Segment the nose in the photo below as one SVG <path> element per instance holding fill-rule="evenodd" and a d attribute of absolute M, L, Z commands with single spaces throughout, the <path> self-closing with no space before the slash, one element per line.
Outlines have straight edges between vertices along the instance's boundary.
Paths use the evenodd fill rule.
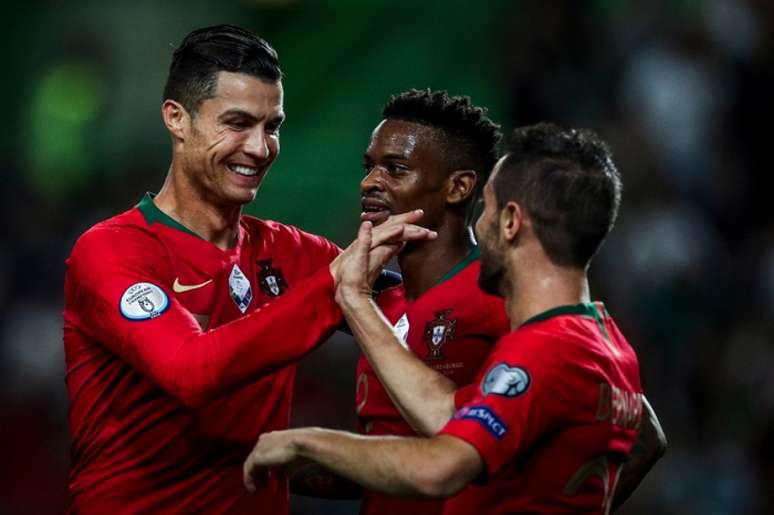
<path fill-rule="evenodd" d="M 259 160 L 266 160 L 270 154 L 269 141 L 261 127 L 260 126 L 253 130 L 243 145 L 245 153 Z"/>
<path fill-rule="evenodd" d="M 383 190 L 382 179 L 382 171 L 379 166 L 375 166 L 371 168 L 371 169 L 361 181 L 361 192 L 366 193 L 372 191 L 379 191 Z"/>

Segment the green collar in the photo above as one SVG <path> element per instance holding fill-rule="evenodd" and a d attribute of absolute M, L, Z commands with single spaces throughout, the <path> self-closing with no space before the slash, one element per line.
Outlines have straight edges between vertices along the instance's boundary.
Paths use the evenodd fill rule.
<path fill-rule="evenodd" d="M 607 310 L 601 302 L 592 302 L 590 303 L 582 303 L 574 305 L 566 305 L 553 308 L 534 316 L 530 318 L 520 325 L 523 326 L 531 323 L 543 321 L 557 316 L 568 315 L 577 315 L 592 318 L 600 322 L 607 314 Z"/>
<path fill-rule="evenodd" d="M 137 207 L 142 214 L 149 225 L 156 223 L 160 223 L 167 226 L 181 231 L 201 239 L 201 237 L 159 209 L 153 201 L 155 195 L 151 193 L 147 193 L 138 204 Z"/>
<path fill-rule="evenodd" d="M 476 244 L 466 256 L 443 276 L 436 284 L 437 285 L 449 280 L 465 268 L 472 262 L 476 260 L 480 257 L 480 249 Z"/>

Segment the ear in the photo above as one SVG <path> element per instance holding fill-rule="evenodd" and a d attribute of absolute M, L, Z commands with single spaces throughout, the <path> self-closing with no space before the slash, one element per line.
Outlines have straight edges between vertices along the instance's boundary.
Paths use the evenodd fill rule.
<path fill-rule="evenodd" d="M 523 225 L 525 212 L 519 204 L 513 201 L 509 201 L 500 212 L 500 228 L 503 238 L 510 243 L 516 238 Z"/>
<path fill-rule="evenodd" d="M 477 183 L 477 173 L 473 170 L 455 170 L 448 179 L 450 188 L 447 194 L 446 201 L 451 204 L 455 204 L 463 202 L 473 194 Z"/>
<path fill-rule="evenodd" d="M 162 118 L 165 125 L 174 139 L 184 140 L 190 125 L 190 115 L 180 103 L 170 99 L 166 99 L 163 103 L 161 109 Z"/>

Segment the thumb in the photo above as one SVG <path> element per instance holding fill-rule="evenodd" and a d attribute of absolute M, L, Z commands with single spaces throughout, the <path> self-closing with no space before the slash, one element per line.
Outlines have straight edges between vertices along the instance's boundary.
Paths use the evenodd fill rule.
<path fill-rule="evenodd" d="M 372 243 L 372 232 L 373 226 L 370 221 L 365 221 L 360 225 L 357 239 L 355 252 L 359 259 L 366 259 Z"/>

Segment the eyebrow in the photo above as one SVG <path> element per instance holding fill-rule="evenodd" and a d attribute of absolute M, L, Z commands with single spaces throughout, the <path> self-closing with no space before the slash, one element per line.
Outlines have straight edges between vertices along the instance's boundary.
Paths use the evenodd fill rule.
<path fill-rule="evenodd" d="M 380 157 L 384 160 L 402 160 L 407 161 L 410 157 L 404 154 L 401 154 L 394 152 L 388 153 Z M 364 160 L 374 160 L 368 153 L 364 153 Z"/>
<path fill-rule="evenodd" d="M 252 114 L 248 112 L 238 108 L 232 108 L 222 113 L 218 116 L 218 120 L 223 120 L 227 118 L 235 116 L 239 116 L 244 117 L 254 122 L 258 122 L 258 118 Z M 280 123 L 284 122 L 285 118 L 284 113 L 281 113 L 275 117 L 270 117 L 268 121 Z"/>

